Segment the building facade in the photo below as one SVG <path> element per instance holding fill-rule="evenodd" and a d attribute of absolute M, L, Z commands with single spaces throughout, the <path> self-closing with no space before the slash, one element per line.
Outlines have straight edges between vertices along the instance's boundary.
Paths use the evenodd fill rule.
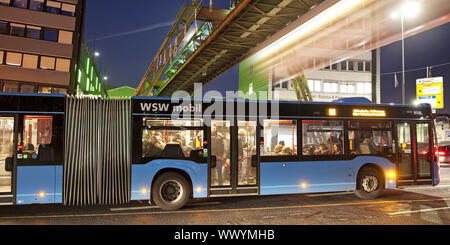
<path fill-rule="evenodd" d="M 78 68 L 81 58 L 84 11 L 86 0 L 0 0 L 0 92 L 50 93 L 61 93 L 76 94 L 78 85 Z"/>
<path fill-rule="evenodd" d="M 368 52 L 361 55 L 332 64 L 322 69 L 313 71 L 305 74 L 307 82 L 313 101 L 320 102 L 330 102 L 337 99 L 349 97 L 365 97 L 372 101 L 379 103 L 379 77 L 377 80 L 377 59 L 373 52 Z M 267 99 L 286 100 L 297 100 L 297 96 L 290 79 L 273 79 L 270 71 L 252 71 L 251 66 L 246 62 L 256 62 L 251 58 L 240 64 L 239 81 L 239 90 L 248 94 L 251 93 L 268 92 Z"/>

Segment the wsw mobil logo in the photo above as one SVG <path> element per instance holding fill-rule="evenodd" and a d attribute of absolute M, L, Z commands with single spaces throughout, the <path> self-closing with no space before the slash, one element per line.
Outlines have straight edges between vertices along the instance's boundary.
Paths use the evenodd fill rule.
<path fill-rule="evenodd" d="M 165 113 L 169 112 L 170 108 L 170 103 L 151 103 L 141 102 L 140 105 L 142 111 L 147 112 L 152 112 Z M 202 112 L 202 105 L 200 104 L 193 105 L 189 104 L 190 105 L 174 105 L 172 111 L 174 113 L 183 113 L 181 112 L 187 113 L 192 112 L 190 113 L 197 112 Z"/>

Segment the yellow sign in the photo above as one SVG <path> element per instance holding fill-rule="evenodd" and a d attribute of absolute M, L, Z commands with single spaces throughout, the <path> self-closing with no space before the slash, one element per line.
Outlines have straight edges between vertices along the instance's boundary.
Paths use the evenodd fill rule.
<path fill-rule="evenodd" d="M 418 103 L 427 103 L 431 105 L 433 109 L 444 109 L 443 86 L 443 77 L 436 77 L 432 78 L 417 79 L 416 84 L 417 94 L 416 92 Z"/>
<path fill-rule="evenodd" d="M 368 116 L 375 117 L 385 117 L 386 115 L 386 114 L 385 110 L 367 109 L 354 109 L 353 112 L 353 116 L 365 116 L 370 117 Z"/>

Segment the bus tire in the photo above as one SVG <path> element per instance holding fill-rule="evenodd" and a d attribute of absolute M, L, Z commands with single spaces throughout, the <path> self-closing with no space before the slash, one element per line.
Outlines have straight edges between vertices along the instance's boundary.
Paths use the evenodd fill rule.
<path fill-rule="evenodd" d="M 384 189 L 384 181 L 383 176 L 378 169 L 371 167 L 364 167 L 358 175 L 357 182 L 357 188 L 355 193 L 359 198 L 367 200 L 377 198 L 381 194 Z"/>
<path fill-rule="evenodd" d="M 188 182 L 185 177 L 177 173 L 173 172 L 168 172 L 159 176 L 155 182 L 152 188 L 152 192 L 153 200 L 161 209 L 166 210 L 176 210 L 182 208 L 188 201 L 190 197 L 191 191 L 190 186 Z"/>

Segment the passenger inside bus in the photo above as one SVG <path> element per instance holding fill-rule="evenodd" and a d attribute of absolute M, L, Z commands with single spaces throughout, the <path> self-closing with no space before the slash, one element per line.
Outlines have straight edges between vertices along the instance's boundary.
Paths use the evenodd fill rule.
<path fill-rule="evenodd" d="M 341 155 L 343 154 L 341 144 L 338 143 L 333 145 L 334 149 L 333 154 L 336 155 Z"/>
<path fill-rule="evenodd" d="M 285 142 L 284 141 L 280 141 L 278 145 L 275 146 L 274 151 L 275 154 L 280 154 L 285 146 Z"/>
<path fill-rule="evenodd" d="M 149 137 L 150 140 L 148 145 L 147 146 L 146 156 L 149 157 L 156 157 L 161 155 L 164 149 L 165 145 L 165 144 L 163 140 L 161 132 L 150 132 Z"/>

